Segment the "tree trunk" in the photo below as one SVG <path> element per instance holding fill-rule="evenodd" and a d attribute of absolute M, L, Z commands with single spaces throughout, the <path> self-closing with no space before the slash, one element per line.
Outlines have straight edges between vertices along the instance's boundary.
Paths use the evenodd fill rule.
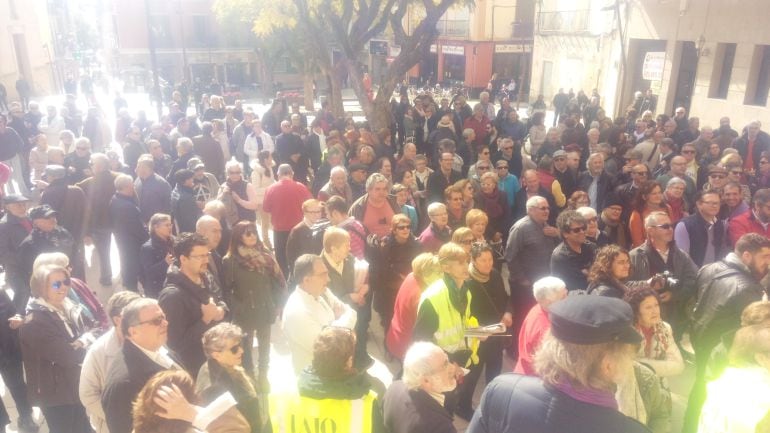
<path fill-rule="evenodd" d="M 314 101 L 313 78 L 314 80 L 313 62 L 306 58 L 303 62 L 303 85 L 304 103 L 306 111 L 315 112 Z"/>
<path fill-rule="evenodd" d="M 272 65 L 274 63 L 265 54 L 265 50 L 258 48 L 256 50 L 257 55 L 256 60 L 257 74 L 259 79 L 260 87 L 260 93 L 265 100 L 268 100 L 273 97 L 275 93 L 274 84 L 274 77 Z"/>

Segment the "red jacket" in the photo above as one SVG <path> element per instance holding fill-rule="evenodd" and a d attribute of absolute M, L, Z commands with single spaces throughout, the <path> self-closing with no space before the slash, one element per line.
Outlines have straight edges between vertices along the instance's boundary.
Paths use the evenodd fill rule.
<path fill-rule="evenodd" d="M 311 199 L 312 195 L 305 185 L 290 179 L 282 179 L 266 188 L 263 204 L 263 210 L 271 215 L 271 221 L 275 231 L 283 231 L 287 232 L 291 231 L 293 227 L 303 220 L 302 203 L 306 200 Z"/>
<path fill-rule="evenodd" d="M 538 304 L 533 307 L 528 313 L 522 325 L 519 336 L 518 343 L 518 348 L 519 358 L 516 366 L 514 370 L 515 373 L 535 376 L 536 374 L 533 363 L 534 355 L 540 344 L 545 334 L 550 328 L 550 321 L 548 317 L 548 313 Z"/>
<path fill-rule="evenodd" d="M 766 230 L 755 216 L 753 210 L 748 210 L 742 214 L 730 219 L 728 225 L 728 234 L 732 245 L 734 246 L 738 239 L 745 234 L 750 233 L 757 233 L 769 238 L 770 238 L 770 224 Z"/>
<path fill-rule="evenodd" d="M 393 317 L 386 338 L 386 343 L 388 351 L 395 357 L 401 361 L 404 357 L 406 352 L 412 342 L 412 334 L 417 315 L 419 301 L 422 291 L 413 273 L 409 273 L 400 287 L 395 301 Z"/>

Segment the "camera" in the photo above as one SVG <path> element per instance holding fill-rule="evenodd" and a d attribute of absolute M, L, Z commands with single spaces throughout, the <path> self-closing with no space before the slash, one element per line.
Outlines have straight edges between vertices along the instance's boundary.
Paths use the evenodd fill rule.
<path fill-rule="evenodd" d="M 670 271 L 667 270 L 663 272 L 655 274 L 654 277 L 656 279 L 662 279 L 664 283 L 662 288 L 659 289 L 658 292 L 663 293 L 671 290 L 679 285 L 679 279 L 674 277 Z"/>

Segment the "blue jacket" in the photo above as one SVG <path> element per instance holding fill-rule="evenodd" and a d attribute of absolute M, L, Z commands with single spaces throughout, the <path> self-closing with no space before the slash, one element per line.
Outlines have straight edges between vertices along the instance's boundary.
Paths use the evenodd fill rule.
<path fill-rule="evenodd" d="M 637 433 L 650 432 L 646 427 L 616 410 L 576 400 L 562 392 L 544 384 L 540 378 L 513 374 L 505 374 L 499 376 L 488 385 L 483 394 L 479 405 L 467 429 L 467 433 L 609 433 Z"/>

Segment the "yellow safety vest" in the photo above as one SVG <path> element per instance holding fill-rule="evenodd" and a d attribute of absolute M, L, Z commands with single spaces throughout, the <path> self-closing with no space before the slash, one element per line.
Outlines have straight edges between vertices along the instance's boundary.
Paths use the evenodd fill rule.
<path fill-rule="evenodd" d="M 464 315 L 460 314 L 452 304 L 449 295 L 449 290 L 442 278 L 430 285 L 421 295 L 420 306 L 424 302 L 430 302 L 438 317 L 438 327 L 434 334 L 435 343 L 445 351 L 449 353 L 470 349 L 472 352 L 464 368 L 479 363 L 477 352 L 480 341 L 476 338 L 472 338 L 467 341 L 464 335 L 467 328 L 479 326 L 476 318 L 471 316 L 470 310 L 471 298 L 471 292 L 467 291 L 467 301 Z"/>
<path fill-rule="evenodd" d="M 373 403 L 377 396 L 376 392 L 370 390 L 368 394 L 360 399 L 352 400 L 330 399 L 314 399 L 294 394 L 270 394 L 270 417 L 274 433 L 372 433 L 372 409 Z"/>

